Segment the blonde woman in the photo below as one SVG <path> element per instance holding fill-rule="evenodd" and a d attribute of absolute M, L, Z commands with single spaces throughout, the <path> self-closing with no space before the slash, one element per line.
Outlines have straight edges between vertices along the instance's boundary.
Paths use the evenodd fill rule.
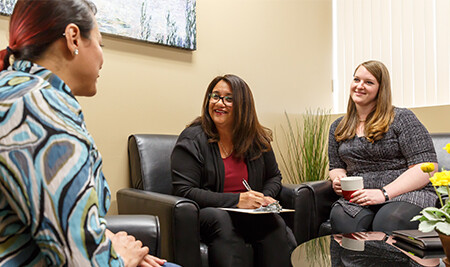
<path fill-rule="evenodd" d="M 364 189 L 354 192 L 349 201 L 340 198 L 333 206 L 330 216 L 331 225 L 334 233 L 346 233 L 362 231 L 383 231 L 388 232 L 398 229 L 412 229 L 417 228 L 418 222 L 410 222 L 410 219 L 425 207 L 434 205 L 437 197 L 428 179 L 428 174 L 422 172 L 419 165 L 424 162 L 432 162 L 437 166 L 437 160 L 432 141 L 427 130 L 410 110 L 392 106 L 389 72 L 384 64 L 378 61 L 368 61 L 361 64 L 356 68 L 350 88 L 350 96 L 346 115 L 338 119 L 331 125 L 329 139 L 330 176 L 334 190 L 338 195 L 342 195 L 340 179 L 346 176 L 362 176 L 364 180 Z"/>

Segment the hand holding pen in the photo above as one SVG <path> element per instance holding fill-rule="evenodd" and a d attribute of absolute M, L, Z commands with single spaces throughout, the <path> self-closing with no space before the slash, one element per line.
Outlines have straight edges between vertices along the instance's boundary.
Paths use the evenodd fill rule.
<path fill-rule="evenodd" d="M 266 206 L 271 204 L 274 203 L 278 203 L 278 201 L 269 196 L 264 196 L 262 193 L 261 195 L 263 196 L 264 204 L 263 202 L 262 206 Z M 243 178 L 242 182 L 244 186 L 247 190 L 248 191 L 256 192 L 257 191 L 253 191 L 247 181 Z M 258 191 L 257 193 L 259 193 Z"/>
<path fill-rule="evenodd" d="M 237 205 L 238 208 L 249 209 L 255 209 L 260 207 L 264 205 L 265 203 L 264 195 L 262 193 L 255 191 L 253 191 L 248 183 L 244 178 L 242 182 L 247 191 L 248 192 L 240 193 L 239 196 L 239 202 Z"/>

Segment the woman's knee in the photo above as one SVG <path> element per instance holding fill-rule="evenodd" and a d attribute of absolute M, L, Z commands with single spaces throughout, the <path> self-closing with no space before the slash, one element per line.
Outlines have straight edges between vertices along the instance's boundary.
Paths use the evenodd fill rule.
<path fill-rule="evenodd" d="M 379 209 L 374 218 L 373 223 L 373 230 L 376 231 L 390 232 L 396 230 L 417 229 L 419 222 L 411 222 L 412 217 L 419 214 L 419 213 L 422 208 L 413 204 L 405 202 L 393 202 L 385 205 Z"/>
<path fill-rule="evenodd" d="M 220 209 L 207 207 L 209 208 L 204 208 L 200 210 L 200 216 L 199 214 L 201 232 L 209 236 L 228 235 L 232 233 L 234 228 L 231 218 L 228 212 Z"/>
<path fill-rule="evenodd" d="M 353 217 L 346 213 L 343 208 L 339 205 L 335 205 L 332 209 L 330 215 L 330 221 L 333 233 L 349 233 L 356 232 L 369 231 L 374 216 L 373 212 L 368 209 L 364 209 L 359 212 L 355 217 Z"/>
<path fill-rule="evenodd" d="M 346 223 L 347 222 L 352 219 L 349 215 L 345 213 L 344 209 L 339 205 L 334 205 L 330 213 L 330 222 L 332 229 L 333 233 L 342 233 L 347 231 L 349 229 L 343 229 L 346 228 L 348 227 L 344 227 Z"/>

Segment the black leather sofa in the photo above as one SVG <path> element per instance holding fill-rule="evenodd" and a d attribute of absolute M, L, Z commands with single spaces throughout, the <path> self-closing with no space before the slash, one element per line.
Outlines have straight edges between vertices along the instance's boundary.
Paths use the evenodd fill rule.
<path fill-rule="evenodd" d="M 303 219 L 303 223 L 298 225 L 298 234 L 297 241 L 299 244 L 307 241 L 311 239 L 331 233 L 331 227 L 328 220 L 331 209 L 331 204 L 338 199 L 331 186 L 331 181 L 326 181 L 310 182 L 304 183 L 297 189 L 298 201 L 302 201 L 303 207 L 295 212 Z M 443 148 L 448 143 L 450 143 L 450 133 L 439 133 L 437 134 L 431 134 L 431 135 L 438 158 L 439 172 L 443 169 L 448 170 L 450 169 L 450 156 Z"/>
<path fill-rule="evenodd" d="M 117 198 L 119 214 L 153 214 L 159 217 L 161 228 L 161 257 L 186 267 L 208 266 L 207 246 L 200 241 L 198 217 L 199 207 L 194 201 L 184 198 L 172 195 L 172 180 L 170 170 L 170 156 L 178 136 L 171 135 L 136 134 L 129 137 L 128 146 L 131 188 L 122 189 L 117 192 Z M 305 204 L 297 198 L 299 185 L 284 185 L 279 198 L 282 207 L 298 210 Z M 297 239 L 301 234 L 295 229 L 302 229 L 302 215 L 295 213 L 283 213 L 286 223 L 293 231 Z M 249 245 L 249 259 L 248 266 L 252 266 L 252 250 Z"/>

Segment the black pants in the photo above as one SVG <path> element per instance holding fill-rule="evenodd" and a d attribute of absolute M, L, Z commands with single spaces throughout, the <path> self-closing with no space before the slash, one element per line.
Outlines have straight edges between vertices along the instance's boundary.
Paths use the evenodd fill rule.
<path fill-rule="evenodd" d="M 296 246 L 296 242 L 291 230 L 287 226 L 279 214 L 263 214 L 255 215 L 233 212 L 229 212 L 215 208 L 204 208 L 200 210 L 200 229 L 202 241 L 208 245 L 209 265 L 217 267 L 245 266 L 249 259 L 246 253 L 246 243 L 252 244 L 254 252 L 254 266 L 275 266 L 286 267 L 290 266 L 290 255 L 292 251 Z"/>
<path fill-rule="evenodd" d="M 340 205 L 334 205 L 330 214 L 330 220 L 333 233 L 346 233 L 370 231 L 379 231 L 387 233 L 390 233 L 395 230 L 417 229 L 419 222 L 417 221 L 411 222 L 412 217 L 419 214 L 422 208 L 416 205 L 410 203 L 398 201 L 399 202 L 391 202 L 384 204 L 370 206 L 369 208 L 365 208 L 354 217 L 352 217 L 346 213 Z"/>

